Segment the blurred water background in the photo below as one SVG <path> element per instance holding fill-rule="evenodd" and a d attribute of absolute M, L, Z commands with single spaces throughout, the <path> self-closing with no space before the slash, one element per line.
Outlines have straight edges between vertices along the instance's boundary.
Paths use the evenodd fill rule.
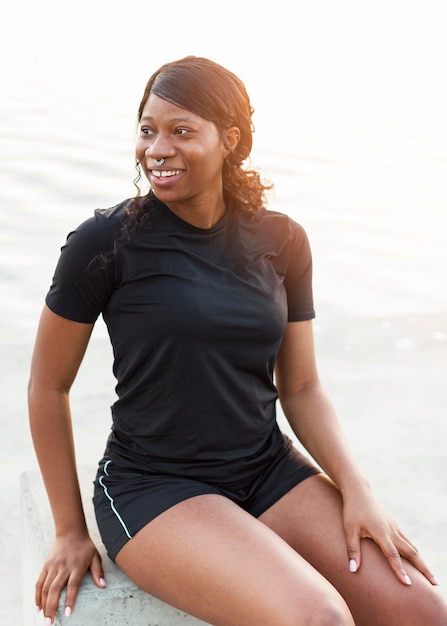
<path fill-rule="evenodd" d="M 20 624 L 20 515 L 17 484 L 21 470 L 36 467 L 27 427 L 25 390 L 36 324 L 60 248 L 68 231 L 89 216 L 96 207 L 107 207 L 133 194 L 135 113 L 147 78 L 162 63 L 190 54 L 209 57 L 237 73 L 245 81 L 255 109 L 255 143 L 251 162 L 276 184 L 270 207 L 289 213 L 307 229 L 313 250 L 317 317 L 315 324 L 320 370 L 363 467 L 385 504 L 394 511 L 447 586 L 447 553 L 445 376 L 447 369 L 447 177 L 446 4 L 435 0 L 323 0 L 265 3 L 229 0 L 222 4 L 198 0 L 151 3 L 134 0 L 116 4 L 95 0 L 72 3 L 26 0 L 20 3 L 4 3 L 0 9 L 0 314 L 1 489 L 0 615 L 4 624 Z M 109 348 L 104 328 L 99 324 L 72 396 L 80 462 L 94 463 L 102 450 L 109 422 L 108 408 L 113 399 Z"/>

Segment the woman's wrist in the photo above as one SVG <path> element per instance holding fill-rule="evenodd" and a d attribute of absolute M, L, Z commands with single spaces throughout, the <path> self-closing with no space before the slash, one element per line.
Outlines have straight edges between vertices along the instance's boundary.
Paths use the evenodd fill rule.
<path fill-rule="evenodd" d="M 55 519 L 55 534 L 56 538 L 69 537 L 73 539 L 83 539 L 89 536 L 89 533 L 84 515 L 80 512 L 77 516 L 77 520 L 72 517 L 69 519 Z"/>
<path fill-rule="evenodd" d="M 371 488 L 369 483 L 363 476 L 345 481 L 339 486 L 343 499 L 355 497 L 363 496 L 365 495 L 369 497 L 371 494 Z"/>

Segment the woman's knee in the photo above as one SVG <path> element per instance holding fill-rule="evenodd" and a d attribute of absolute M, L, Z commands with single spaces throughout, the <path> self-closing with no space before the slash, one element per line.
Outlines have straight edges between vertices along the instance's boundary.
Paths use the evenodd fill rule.
<path fill-rule="evenodd" d="M 322 601 L 320 605 L 316 610 L 314 615 L 309 623 L 309 626 L 355 626 L 353 618 L 347 606 L 341 598 L 340 601 Z"/>
<path fill-rule="evenodd" d="M 355 623 L 347 605 L 341 596 L 338 595 L 334 589 L 334 594 L 321 594 L 319 598 L 310 603 L 297 603 L 294 607 L 278 607 L 280 615 L 274 621 L 275 626 L 355 626 Z"/>
<path fill-rule="evenodd" d="M 355 626 L 355 623 L 349 611 L 340 610 L 338 607 L 327 607 L 325 608 L 318 608 L 312 615 L 308 616 L 298 615 L 292 622 L 288 622 L 283 626 Z M 276 624 L 271 626 L 278 626 L 277 622 Z"/>

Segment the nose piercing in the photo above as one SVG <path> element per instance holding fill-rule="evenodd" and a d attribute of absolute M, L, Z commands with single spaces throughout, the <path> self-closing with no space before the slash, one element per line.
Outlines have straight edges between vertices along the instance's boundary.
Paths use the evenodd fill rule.
<path fill-rule="evenodd" d="M 165 161 L 165 159 L 163 158 L 159 159 L 154 159 L 154 164 L 155 166 L 159 166 L 163 165 L 163 164 Z"/>

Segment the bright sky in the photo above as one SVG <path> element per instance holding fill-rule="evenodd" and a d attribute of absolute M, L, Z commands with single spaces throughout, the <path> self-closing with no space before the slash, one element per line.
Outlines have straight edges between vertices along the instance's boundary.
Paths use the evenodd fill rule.
<path fill-rule="evenodd" d="M 134 0 L 112 3 L 108 0 L 79 0 L 70 3 L 59 0 L 27 0 L 17 3 L 11 1 L 0 8 L 0 67 L 9 84 L 20 83 L 24 76 L 40 73 L 60 82 L 61 89 L 88 88 L 93 97 L 109 90 L 112 79 L 120 92 L 127 85 L 133 108 L 147 78 L 160 64 L 188 54 L 208 56 L 239 74 L 246 84 L 253 101 L 289 113 L 287 104 L 291 99 L 304 98 L 317 106 L 342 109 L 355 103 L 384 115 L 393 114 L 407 119 L 415 116 L 427 122 L 442 122 L 447 105 L 445 81 L 447 4 L 442 0 L 297 0 L 273 0 L 269 3 L 256 0 L 227 0 L 220 2 L 205 0 L 172 0 L 161 2 Z"/>

